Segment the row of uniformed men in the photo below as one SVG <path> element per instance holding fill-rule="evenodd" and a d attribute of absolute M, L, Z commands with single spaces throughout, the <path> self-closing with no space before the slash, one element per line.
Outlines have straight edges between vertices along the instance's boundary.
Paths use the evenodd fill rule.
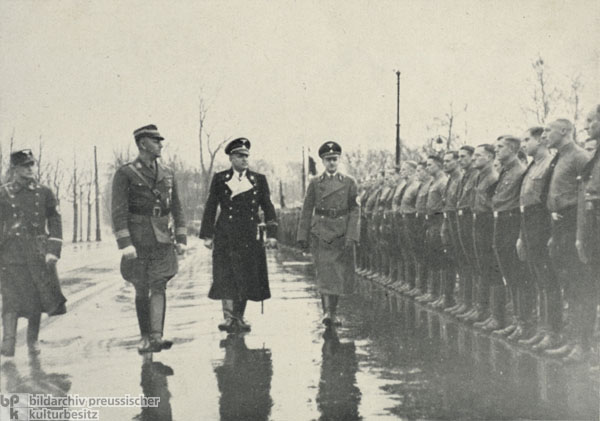
<path fill-rule="evenodd" d="M 401 292 L 482 329 L 568 362 L 581 362 L 589 356 L 596 317 L 598 277 L 600 265 L 599 243 L 600 239 L 600 165 L 599 152 L 587 152 L 573 141 L 573 124 L 560 118 L 544 127 L 533 127 L 521 138 L 501 135 L 493 145 L 463 146 L 457 151 L 448 151 L 442 158 L 431 156 L 424 162 L 404 162 L 400 173 L 363 184 L 361 196 L 361 241 L 358 258 L 358 273 L 395 285 Z M 589 114 L 586 128 L 592 140 L 600 141 L 600 105 Z M 563 311 L 565 300 L 568 304 L 568 325 Z M 531 159 L 529 163 L 521 157 L 523 150 Z"/>

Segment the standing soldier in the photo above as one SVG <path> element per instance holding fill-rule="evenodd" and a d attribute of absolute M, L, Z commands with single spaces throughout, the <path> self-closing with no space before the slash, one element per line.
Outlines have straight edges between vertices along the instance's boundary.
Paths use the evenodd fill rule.
<path fill-rule="evenodd" d="M 166 307 L 166 297 L 165 292 L 168 281 L 177 274 L 178 268 L 176 253 L 183 254 L 185 250 L 187 231 L 173 171 L 157 162 L 161 155 L 163 137 L 159 133 L 155 125 L 147 125 L 132 132 L 140 154 L 135 160 L 119 168 L 113 178 L 111 210 L 113 227 L 118 246 L 122 253 L 121 272 L 123 278 L 134 285 L 136 294 L 135 300 L 136 310 L 141 337 L 141 342 L 138 348 L 139 353 L 157 352 L 171 348 L 172 341 L 163 339 L 163 335 Z M 176 245 L 174 244 L 170 224 L 170 215 L 174 220 Z"/>
<path fill-rule="evenodd" d="M 458 234 L 456 214 L 460 183 L 462 176 L 462 172 L 458 163 L 458 151 L 447 151 L 444 155 L 443 159 L 444 165 L 444 171 L 448 176 L 448 180 L 445 188 L 443 213 L 444 219 L 442 227 L 442 242 L 444 246 L 448 264 L 445 275 L 443 279 L 443 299 L 440 303 L 446 310 L 455 308 L 454 289 L 459 267 L 460 246 L 458 238 Z"/>
<path fill-rule="evenodd" d="M 415 228 L 414 233 L 414 238 L 416 239 L 415 248 L 417 257 L 419 264 L 418 277 L 418 290 L 410 296 L 415 296 L 418 301 L 433 301 L 433 296 L 428 290 L 428 280 L 430 269 L 429 264 L 425 250 L 425 239 L 427 228 L 427 199 L 430 186 L 432 182 L 431 176 L 427 170 L 427 161 L 422 161 L 418 164 L 417 171 L 417 176 L 421 183 L 417 195 L 415 206 L 416 211 L 414 224 Z"/>
<path fill-rule="evenodd" d="M 569 315 L 571 319 L 568 342 L 563 346 L 545 351 L 548 356 L 565 357 L 567 361 L 581 361 L 588 357 L 593 329 L 595 309 L 595 301 L 594 286 L 589 273 L 579 260 L 576 246 L 578 186 L 578 179 L 590 158 L 587 152 L 573 141 L 574 128 L 572 123 L 565 119 L 558 119 L 547 125 L 542 136 L 548 147 L 556 149 L 557 153 L 554 160 L 554 168 L 550 179 L 547 202 L 547 207 L 551 214 L 551 237 L 548 244 L 550 256 L 556 271 L 565 289 L 565 296 L 569 304 Z"/>
<path fill-rule="evenodd" d="M 400 175 L 401 179 L 395 190 L 392 200 L 392 211 L 394 223 L 393 225 L 394 245 L 394 257 L 396 261 L 396 269 L 397 273 L 396 282 L 399 291 L 408 291 L 412 289 L 409 282 L 414 281 L 414 270 L 409 274 L 407 274 L 410 264 L 410 257 L 408 253 L 408 239 L 405 235 L 404 224 L 402 218 L 402 214 L 400 210 L 403 198 L 409 184 L 416 168 L 416 163 L 413 161 L 405 161 L 403 166 L 400 171 Z"/>
<path fill-rule="evenodd" d="M 476 289 L 474 285 L 476 265 L 473 246 L 473 227 L 472 208 L 474 196 L 474 189 L 477 178 L 478 171 L 472 164 L 474 149 L 472 146 L 466 145 L 459 148 L 459 164 L 462 170 L 462 175 L 458 194 L 457 205 L 457 225 L 458 239 L 460 247 L 459 288 L 460 288 L 461 302 L 457 307 L 449 309 L 450 313 L 456 316 L 466 314 L 472 310 L 472 306 L 476 299 L 475 293 Z"/>
<path fill-rule="evenodd" d="M 519 340 L 519 344 L 533 346 L 533 350 L 542 350 L 556 347 L 559 343 L 559 337 L 562 321 L 562 311 L 561 288 L 549 257 L 547 246 L 548 241 L 551 236 L 551 223 L 550 214 L 546 206 L 547 187 L 551 173 L 551 165 L 553 158 L 546 145 L 542 140 L 543 127 L 533 127 L 528 130 L 523 138 L 523 145 L 527 154 L 533 158 L 524 175 L 520 193 L 521 230 L 517 245 L 517 251 L 521 259 L 526 261 L 529 266 L 534 281 L 539 307 L 537 330 L 530 338 Z"/>
<path fill-rule="evenodd" d="M 468 322 L 478 322 L 489 318 L 489 309 L 490 287 L 503 287 L 502 278 L 498 269 L 493 249 L 493 233 L 494 225 L 492 209 L 492 201 L 493 191 L 498 179 L 498 175 L 494 168 L 495 149 L 491 144 L 482 144 L 475 149 L 473 163 L 474 168 L 479 170 L 474 189 L 473 214 L 473 245 L 477 267 L 478 282 L 477 287 L 477 304 L 472 312 L 459 318 Z"/>
<path fill-rule="evenodd" d="M 302 248 L 306 249 L 310 238 L 312 255 L 315 263 L 318 286 L 320 290 L 325 316 L 322 322 L 327 326 L 342 325 L 335 315 L 339 295 L 352 293 L 354 272 L 354 246 L 359 240 L 359 232 L 360 208 L 357 202 L 357 184 L 351 177 L 338 172 L 339 157 L 342 151 L 341 146 L 335 142 L 327 142 L 320 147 L 319 152 L 326 170 L 322 175 L 311 180 L 306 193 L 299 223 L 297 239 Z"/>
<path fill-rule="evenodd" d="M 408 183 L 402 196 L 399 210 L 402 217 L 402 221 L 403 237 L 405 241 L 402 249 L 406 251 L 405 260 L 405 267 L 406 281 L 408 286 L 401 289 L 407 295 L 413 296 L 419 293 L 417 281 L 420 269 L 420 264 L 417 258 L 417 230 L 416 205 L 417 197 L 421 184 L 418 167 L 416 163 L 412 161 L 406 161 L 404 168 L 408 177 Z"/>
<path fill-rule="evenodd" d="M 230 169 L 217 173 L 213 176 L 201 226 L 199 237 L 203 239 L 206 247 L 213 250 L 213 281 L 209 294 L 209 299 L 222 300 L 224 322 L 218 325 L 220 330 L 229 332 L 250 331 L 251 327 L 244 319 L 247 301 L 263 301 L 271 297 L 269 286 L 265 247 L 275 248 L 277 244 L 277 216 L 270 197 L 270 191 L 266 177 L 248 169 L 248 160 L 251 143 L 247 138 L 237 138 L 228 143 L 225 149 L 232 165 Z M 263 210 L 265 223 L 260 223 L 259 208 Z M 262 238 L 266 227 L 267 243 Z M 220 213 L 217 220 L 217 210 L 220 206 Z"/>
<path fill-rule="evenodd" d="M 13 180 L 0 188 L 0 290 L 2 297 L 3 340 L 0 355 L 7 357 L 14 357 L 15 350 L 17 321 L 19 317 L 28 318 L 27 343 L 30 354 L 39 354 L 38 337 L 42 312 L 46 312 L 49 316 L 60 315 L 66 313 L 65 304 L 66 300 L 61 291 L 55 265 L 61 254 L 62 238 L 62 225 L 56 198 L 50 189 L 37 183 L 34 177 L 35 160 L 30 149 L 11 153 L 10 160 L 14 176 Z"/>
<path fill-rule="evenodd" d="M 502 136 L 496 140 L 496 157 L 501 166 L 501 170 L 492 200 L 494 222 L 493 245 L 497 263 L 502 275 L 507 284 L 507 288 L 501 285 L 490 285 L 491 313 L 489 320 L 473 325 L 488 331 L 500 331 L 504 334 L 510 334 L 509 339 L 516 340 L 529 333 L 532 328 L 531 321 L 531 314 L 534 307 L 534 295 L 530 294 L 531 280 L 528 267 L 518 258 L 516 244 L 520 231 L 520 189 L 523 175 L 526 168 L 517 156 L 521 142 L 518 138 L 511 136 Z M 510 332 L 505 331 L 505 306 L 507 293 L 511 294 L 515 318 Z"/>

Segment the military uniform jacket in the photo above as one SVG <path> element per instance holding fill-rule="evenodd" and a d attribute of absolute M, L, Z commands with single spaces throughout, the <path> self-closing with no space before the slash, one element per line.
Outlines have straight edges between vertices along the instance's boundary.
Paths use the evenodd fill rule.
<path fill-rule="evenodd" d="M 216 173 L 213 177 L 203 216 L 199 237 L 205 239 L 214 239 L 213 256 L 213 283 L 208 296 L 212 299 L 245 299 L 260 301 L 270 297 L 266 259 L 266 255 L 259 226 L 260 222 L 259 209 L 263 210 L 267 236 L 274 239 L 277 235 L 277 216 L 270 197 L 270 192 L 266 177 L 262 174 L 247 170 L 242 181 L 246 187 L 235 194 L 232 190 L 232 177 L 237 177 L 232 168 L 228 170 Z M 217 219 L 217 208 L 221 209 Z"/>
<path fill-rule="evenodd" d="M 338 173 L 333 176 L 325 174 L 312 179 L 307 189 L 298 230 L 297 241 L 308 241 L 310 233 L 311 234 L 326 242 L 330 243 L 342 237 L 359 242 L 359 228 L 360 210 L 357 200 L 357 186 L 354 178 Z M 318 214 L 318 210 L 337 212 L 340 216 L 335 216 L 334 212 L 331 217 Z"/>
<path fill-rule="evenodd" d="M 61 291 L 55 265 L 46 265 L 44 256 L 48 253 L 60 257 L 62 242 L 62 228 L 61 217 L 58 211 L 56 198 L 50 189 L 35 182 L 24 183 L 12 182 L 0 187 L 0 289 L 3 300 L 3 313 L 13 312 L 25 318 L 40 312 L 46 312 L 50 315 L 64 314 L 66 310 L 64 306 L 66 300 Z"/>
<path fill-rule="evenodd" d="M 112 192 L 111 213 L 114 232 L 120 249 L 133 245 L 137 248 L 152 248 L 161 243 L 166 244 L 173 243 L 170 226 L 169 218 L 172 214 L 175 230 L 176 242 L 185 244 L 187 231 L 174 173 L 171 169 L 157 162 L 155 171 L 150 168 L 138 158 L 133 162 L 125 165 L 118 169 L 113 179 Z"/>

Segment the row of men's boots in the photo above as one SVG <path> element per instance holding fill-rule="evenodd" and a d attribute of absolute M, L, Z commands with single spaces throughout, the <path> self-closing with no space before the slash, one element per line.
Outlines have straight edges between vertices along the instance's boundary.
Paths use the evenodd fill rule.
<path fill-rule="evenodd" d="M 17 326 L 18 318 L 16 313 L 7 313 L 2 315 L 3 334 L 2 343 L 0 350 L 0 355 L 7 357 L 12 357 L 15 355 Z M 41 320 L 41 313 L 28 318 L 27 338 L 28 352 L 31 355 L 37 355 L 41 353 L 38 340 Z"/>

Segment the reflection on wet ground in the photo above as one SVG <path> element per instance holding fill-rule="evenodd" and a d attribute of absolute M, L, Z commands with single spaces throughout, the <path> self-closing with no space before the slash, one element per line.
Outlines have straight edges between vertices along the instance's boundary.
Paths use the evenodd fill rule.
<path fill-rule="evenodd" d="M 566 368 L 480 334 L 367 281 L 359 282 L 360 294 L 340 300 L 340 315 L 344 321 L 343 327 L 326 331 L 321 324 L 320 302 L 312 280 L 312 267 L 301 257 L 286 253 L 270 254 L 268 263 L 273 298 L 265 303 L 263 315 L 260 304 L 250 303 L 246 314 L 253 325 L 251 334 L 229 337 L 215 328 L 221 318 L 220 303 L 205 298 L 211 282 L 210 252 L 192 245 L 193 253 L 180 263 L 180 274 L 169 284 L 166 335 L 176 343 L 172 350 L 144 358 L 135 351 L 137 335 L 132 286 L 118 280 L 117 266 L 94 265 L 80 274 L 107 284 L 71 307 L 67 316 L 55 319 L 41 331 L 42 355 L 30 360 L 21 341 L 15 360 L 2 363 L 0 391 L 61 394 L 74 393 L 84 396 L 105 396 L 144 395 L 161 397 L 157 408 L 101 408 L 101 420 L 324 420 L 457 419 L 598 419 L 598 384 L 591 381 L 585 367 Z"/>

